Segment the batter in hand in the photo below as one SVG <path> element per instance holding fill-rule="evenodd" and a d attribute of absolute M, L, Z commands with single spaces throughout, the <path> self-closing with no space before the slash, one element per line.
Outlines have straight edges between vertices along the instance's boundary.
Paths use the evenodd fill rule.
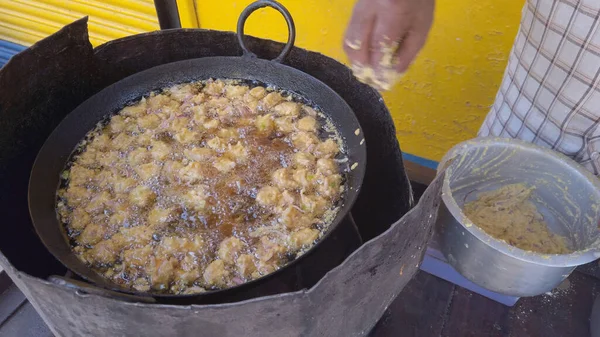
<path fill-rule="evenodd" d="M 379 90 L 390 90 L 401 76 L 405 72 L 425 43 L 433 20 L 434 0 L 359 0 L 355 5 L 352 17 L 346 33 L 344 45 L 355 75 L 359 80 L 372 86 Z"/>

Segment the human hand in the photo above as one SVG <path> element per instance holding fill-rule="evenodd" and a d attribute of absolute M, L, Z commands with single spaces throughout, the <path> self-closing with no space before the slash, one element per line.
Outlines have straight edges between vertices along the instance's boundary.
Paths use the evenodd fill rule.
<path fill-rule="evenodd" d="M 359 0 L 354 7 L 353 14 L 345 35 L 344 48 L 350 60 L 354 74 L 359 80 L 372 86 L 379 90 L 390 90 L 397 81 L 410 65 L 426 41 L 432 23 L 435 0 Z"/>

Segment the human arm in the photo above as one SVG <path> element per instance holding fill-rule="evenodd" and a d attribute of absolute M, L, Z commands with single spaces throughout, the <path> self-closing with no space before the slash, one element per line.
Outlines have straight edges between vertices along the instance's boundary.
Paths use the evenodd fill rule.
<path fill-rule="evenodd" d="M 344 46 L 345 51 L 350 61 L 354 72 L 358 79 L 373 86 L 379 90 L 389 90 L 408 68 L 425 43 L 433 20 L 434 0 L 359 0 L 354 7 L 353 14 L 345 35 Z"/>

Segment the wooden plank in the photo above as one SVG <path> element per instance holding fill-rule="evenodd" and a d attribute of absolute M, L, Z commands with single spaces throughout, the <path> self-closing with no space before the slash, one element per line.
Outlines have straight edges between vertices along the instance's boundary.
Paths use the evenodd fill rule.
<path fill-rule="evenodd" d="M 11 316 L 27 301 L 25 297 L 15 284 L 11 284 L 0 296 L 0 326 L 10 319 Z"/>
<path fill-rule="evenodd" d="M 433 181 L 436 175 L 436 170 L 411 162 L 407 160 L 404 160 L 404 166 L 408 176 L 411 181 L 417 182 L 421 184 L 428 185 Z"/>
<path fill-rule="evenodd" d="M 443 322 L 454 286 L 450 283 L 424 272 L 418 272 L 388 309 L 380 321 L 376 326 L 371 333 L 370 337 L 409 336 L 421 337 L 430 336 L 439 336 L 441 331 Z"/>
<path fill-rule="evenodd" d="M 0 294 L 2 293 L 12 285 L 13 283 L 9 276 L 5 272 L 1 271 L 3 272 L 0 272 Z"/>
<path fill-rule="evenodd" d="M 27 302 L 19 308 L 10 319 L 0 326 L 0 337 L 53 337 L 53 334 L 29 302 Z"/>
<path fill-rule="evenodd" d="M 450 307 L 448 312 L 448 316 L 440 335 L 446 337 L 496 337 L 507 336 L 508 331 L 506 325 L 509 315 L 509 308 L 499 303 L 460 287 L 456 287 L 453 294 Z"/>
<path fill-rule="evenodd" d="M 557 337 L 570 336 L 577 337 L 590 335 L 590 325 L 589 320 L 593 302 L 600 290 L 599 281 L 595 278 L 579 273 L 573 273 L 568 280 L 568 285 L 563 284 L 549 295 L 526 298 L 522 298 L 517 305 L 511 311 L 510 323 L 511 337 L 525 337 L 532 336 Z"/>
<path fill-rule="evenodd" d="M 482 336 L 491 337 L 501 336 L 506 337 L 539 337 L 589 336 L 589 319 L 593 302 L 600 291 L 599 282 L 596 278 L 579 273 L 573 273 L 567 283 L 550 293 L 545 295 L 520 299 L 518 303 L 512 308 L 507 307 L 464 289 L 457 287 L 453 295 L 448 317 L 442 332 L 441 336 L 456 337 L 478 337 Z"/>
<path fill-rule="evenodd" d="M 581 265 L 576 268 L 576 271 L 587 275 L 592 276 L 598 279 L 600 279 L 600 266 L 598 261 L 594 261 L 587 264 Z"/>

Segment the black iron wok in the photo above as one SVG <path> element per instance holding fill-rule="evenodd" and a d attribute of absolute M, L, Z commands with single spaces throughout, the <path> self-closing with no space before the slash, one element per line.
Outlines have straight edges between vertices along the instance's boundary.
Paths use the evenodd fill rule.
<path fill-rule="evenodd" d="M 159 300 L 168 303 L 212 303 L 236 300 L 257 296 L 282 292 L 273 288 L 273 279 L 291 275 L 303 264 L 303 268 L 315 268 L 321 276 L 342 261 L 328 261 L 327 249 L 319 249 L 336 233 L 356 233 L 350 214 L 350 210 L 359 192 L 366 168 L 366 147 L 360 126 L 352 110 L 342 98 L 325 84 L 305 73 L 282 64 L 293 46 L 295 38 L 295 27 L 290 14 L 280 3 L 268 0 L 259 0 L 246 8 L 239 17 L 237 31 L 238 39 L 244 53 L 241 57 L 210 57 L 180 61 L 161 65 L 135 74 L 111 85 L 85 101 L 68 115 L 51 134 L 39 152 L 32 170 L 29 186 L 29 210 L 37 234 L 50 252 L 69 269 L 84 279 L 107 290 Z M 143 293 L 124 288 L 102 277 L 86 265 L 72 252 L 63 226 L 56 214 L 56 192 L 60 182 L 60 176 L 76 147 L 86 134 L 109 115 L 117 112 L 129 103 L 137 100 L 151 92 L 176 84 L 208 79 L 210 78 L 237 79 L 262 83 L 296 94 L 317 107 L 329 116 L 343 137 L 348 160 L 345 176 L 346 191 L 343 197 L 343 205 L 322 240 L 305 254 L 272 274 L 232 288 L 192 295 L 174 295 L 148 292 Z M 254 10 L 268 6 L 276 9 L 285 17 L 289 31 L 288 41 L 280 55 L 273 60 L 262 60 L 246 49 L 243 38 L 245 21 Z M 315 251 L 323 256 L 313 257 Z M 284 291 L 297 290 L 292 286 Z M 319 266 L 313 266 L 316 261 L 321 261 Z M 337 235 L 337 240 L 345 235 Z"/>

